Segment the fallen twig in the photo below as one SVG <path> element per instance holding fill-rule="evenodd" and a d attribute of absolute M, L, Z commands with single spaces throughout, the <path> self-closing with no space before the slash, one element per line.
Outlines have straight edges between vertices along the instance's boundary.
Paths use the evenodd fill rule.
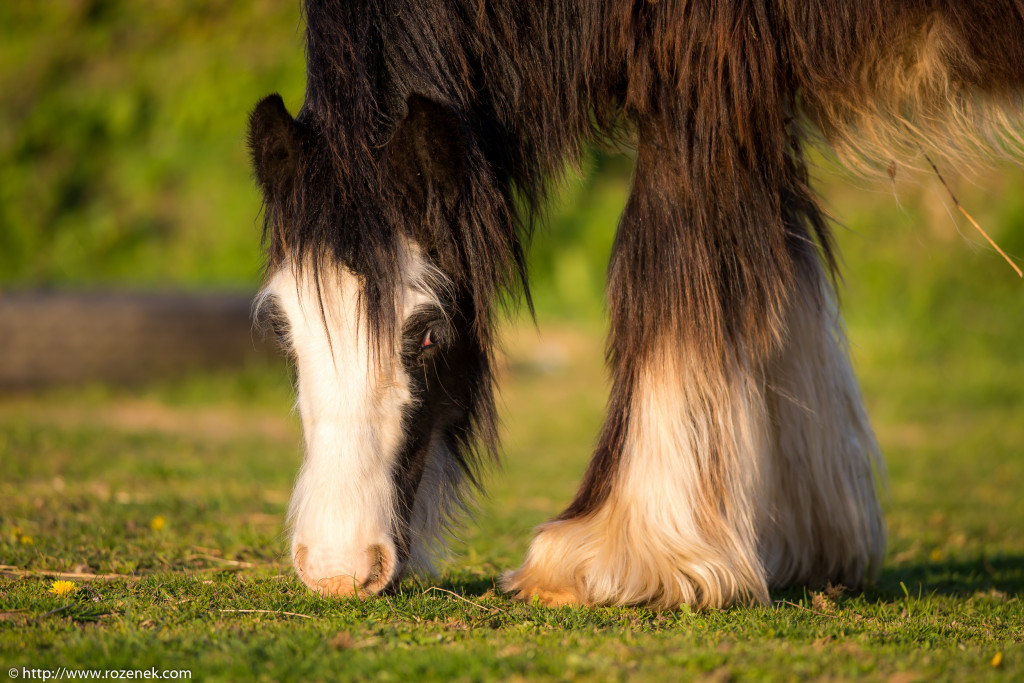
<path fill-rule="evenodd" d="M 137 576 L 111 573 L 107 574 L 98 574 L 82 572 L 66 572 L 46 570 L 29 570 L 7 565 L 0 565 L 0 575 L 9 578 L 42 577 L 54 577 L 58 579 L 93 581 L 130 580 L 139 578 Z"/>
<path fill-rule="evenodd" d="M 219 609 L 218 611 L 222 613 L 241 613 L 264 614 L 270 614 L 291 616 L 313 620 L 317 618 L 309 615 L 291 612 L 271 610 L 253 609 Z"/>
<path fill-rule="evenodd" d="M 49 616 L 70 608 L 73 604 L 68 604 L 63 606 L 49 611 L 42 614 L 35 618 L 35 621 L 40 621 L 45 618 Z"/>
<path fill-rule="evenodd" d="M 832 615 L 817 611 L 792 602 L 787 600 L 780 600 L 775 602 L 776 606 L 780 604 L 785 604 L 810 613 L 820 616 L 833 619 L 837 618 L 837 615 Z"/>
<path fill-rule="evenodd" d="M 216 562 L 242 569 L 255 567 L 256 565 L 250 562 L 227 559 L 206 553 L 196 553 L 187 558 L 189 560 L 198 558 Z"/>
<path fill-rule="evenodd" d="M 431 587 L 423 591 L 424 596 L 427 592 L 434 591 L 439 591 L 451 595 L 457 599 L 484 610 L 491 611 L 495 611 L 506 614 L 505 610 L 495 607 L 489 607 L 468 599 L 452 591 L 438 587 Z"/>

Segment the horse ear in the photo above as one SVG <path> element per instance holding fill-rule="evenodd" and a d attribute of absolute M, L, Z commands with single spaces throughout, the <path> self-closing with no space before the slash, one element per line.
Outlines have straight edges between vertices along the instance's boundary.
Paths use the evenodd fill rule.
<path fill-rule="evenodd" d="M 407 114 L 399 124 L 391 141 L 389 154 L 390 164 L 395 173 L 406 180 L 411 196 L 425 204 L 428 196 L 439 197 L 445 203 L 453 201 L 462 187 L 467 171 L 468 134 L 461 119 L 454 109 L 418 94 L 412 94 L 407 101 Z"/>
<path fill-rule="evenodd" d="M 269 199 L 282 196 L 283 191 L 294 183 L 298 174 L 302 137 L 299 125 L 288 112 L 280 95 L 275 93 L 260 100 L 250 117 L 248 141 L 256 177 L 265 197 Z"/>

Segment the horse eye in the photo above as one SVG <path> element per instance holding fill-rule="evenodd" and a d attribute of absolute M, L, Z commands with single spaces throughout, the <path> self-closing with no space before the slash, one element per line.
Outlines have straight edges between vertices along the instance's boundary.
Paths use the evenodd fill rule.
<path fill-rule="evenodd" d="M 279 317 L 275 315 L 270 318 L 270 325 L 273 332 L 278 339 L 283 342 L 288 330 L 287 323 Z"/>
<path fill-rule="evenodd" d="M 422 340 L 420 348 L 425 348 L 433 346 L 439 341 L 433 329 L 432 328 L 427 331 Z"/>

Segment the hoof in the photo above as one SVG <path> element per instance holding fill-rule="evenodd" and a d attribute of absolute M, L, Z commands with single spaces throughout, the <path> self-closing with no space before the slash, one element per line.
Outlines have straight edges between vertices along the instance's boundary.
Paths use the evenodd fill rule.
<path fill-rule="evenodd" d="M 531 578 L 529 569 L 525 567 L 517 571 L 506 573 L 501 580 L 502 589 L 512 594 L 513 599 L 526 602 L 530 602 L 536 599 L 543 605 L 549 607 L 560 607 L 566 605 L 580 606 L 589 604 L 580 597 L 572 587 L 545 587 L 535 579 Z"/>
<path fill-rule="evenodd" d="M 726 553 L 702 539 L 678 537 L 667 543 L 664 533 L 654 533 L 646 526 L 624 527 L 621 523 L 609 523 L 606 515 L 550 522 L 539 528 L 521 568 L 502 577 L 501 586 L 517 600 L 528 601 L 535 599 L 547 606 L 647 605 L 660 609 L 674 609 L 684 604 L 696 609 L 723 608 L 733 604 L 768 604 L 767 584 L 755 555 L 752 569 L 744 561 L 748 559 L 740 553 Z M 628 519 L 629 515 L 621 515 L 615 519 Z"/>

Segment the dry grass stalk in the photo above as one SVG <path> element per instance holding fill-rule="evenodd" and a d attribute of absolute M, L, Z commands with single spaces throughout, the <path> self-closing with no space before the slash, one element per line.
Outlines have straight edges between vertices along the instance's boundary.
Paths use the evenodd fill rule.
<path fill-rule="evenodd" d="M 928 155 L 924 152 L 924 156 L 940 181 L 946 189 L 956 207 L 1015 271 L 1019 277 L 1024 277 L 1024 273 L 973 218 L 966 210 L 959 201 L 939 171 L 936 165 Z M 890 171 L 890 177 L 894 176 L 894 171 Z"/>

